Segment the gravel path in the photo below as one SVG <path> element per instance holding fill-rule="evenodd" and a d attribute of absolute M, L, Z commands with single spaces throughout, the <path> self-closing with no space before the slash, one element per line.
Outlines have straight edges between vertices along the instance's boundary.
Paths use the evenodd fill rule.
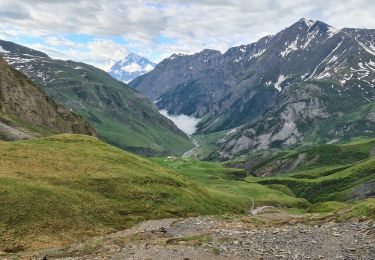
<path fill-rule="evenodd" d="M 143 222 L 135 227 L 106 236 L 92 239 L 72 245 L 66 248 L 41 252 L 36 255 L 31 255 L 27 257 L 40 257 L 47 256 L 47 259 L 57 258 L 64 259 L 180 259 L 213 259 L 217 260 L 226 259 L 375 259 L 375 223 L 369 221 L 363 222 L 334 223 L 330 222 L 310 225 L 300 223 L 298 217 L 285 214 L 261 213 L 259 215 L 226 219 L 222 219 L 211 217 L 196 217 L 179 220 L 175 219 L 168 219 Z M 260 225 L 257 221 L 263 221 Z"/>

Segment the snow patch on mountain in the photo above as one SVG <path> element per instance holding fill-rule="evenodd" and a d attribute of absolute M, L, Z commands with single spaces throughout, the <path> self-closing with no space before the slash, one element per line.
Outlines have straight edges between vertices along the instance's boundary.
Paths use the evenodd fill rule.
<path fill-rule="evenodd" d="M 289 54 L 289 53 L 293 51 L 298 50 L 298 46 L 297 46 L 299 38 L 299 35 L 297 35 L 297 38 L 291 43 L 287 46 L 285 50 L 280 53 L 280 54 L 283 58 Z M 288 44 L 288 42 L 285 43 Z"/>
<path fill-rule="evenodd" d="M 249 61 L 253 58 L 257 58 L 263 54 L 266 50 L 267 49 L 262 49 L 260 50 L 256 53 L 255 53 L 249 57 Z"/>
<path fill-rule="evenodd" d="M 370 46 L 366 46 L 364 43 L 360 42 L 356 37 L 355 39 L 360 46 L 367 52 L 372 55 L 375 56 L 375 46 L 371 44 L 368 45 Z"/>
<path fill-rule="evenodd" d="M 8 53 L 10 52 L 6 50 L 1 47 L 3 46 L 0 46 L 0 53 Z"/>
<path fill-rule="evenodd" d="M 304 22 L 308 27 L 311 27 L 316 21 L 309 19 L 302 18 L 300 21 Z"/>
<path fill-rule="evenodd" d="M 342 30 L 329 26 L 328 29 L 327 34 L 328 32 L 328 38 L 329 38 L 340 32 Z"/>
<path fill-rule="evenodd" d="M 282 90 L 280 84 L 287 78 L 283 75 L 279 75 L 279 76 L 278 80 L 274 83 L 274 87 L 280 92 Z"/>

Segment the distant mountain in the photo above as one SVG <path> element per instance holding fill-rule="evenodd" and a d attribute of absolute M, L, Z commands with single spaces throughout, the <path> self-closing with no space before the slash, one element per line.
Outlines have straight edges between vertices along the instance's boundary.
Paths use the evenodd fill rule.
<path fill-rule="evenodd" d="M 252 44 L 233 47 L 223 54 L 209 49 L 193 55 L 173 55 L 157 65 L 154 70 L 133 80 L 129 84 L 156 101 L 159 108 L 168 110 L 170 114 L 185 114 L 203 118 L 198 127 L 198 132 L 207 134 L 223 130 L 230 131 L 228 135 L 219 141 L 216 156 L 223 158 L 233 158 L 253 150 L 293 146 L 306 143 L 316 143 L 335 142 L 360 135 L 375 136 L 375 29 L 337 29 L 319 21 L 302 19 L 275 35 L 267 36 Z"/>
<path fill-rule="evenodd" d="M 106 141 L 114 145 L 137 153 L 154 155 L 159 154 L 181 154 L 193 146 L 189 138 L 170 121 L 158 112 L 156 106 L 140 93 L 130 88 L 125 84 L 112 78 L 108 73 L 87 64 L 70 61 L 55 60 L 40 52 L 6 41 L 0 41 L 0 50 L 10 65 L 28 76 L 44 89 L 47 94 L 54 100 L 84 117 Z"/>
<path fill-rule="evenodd" d="M 127 83 L 139 76 L 152 70 L 156 65 L 156 64 L 152 62 L 145 58 L 133 53 L 128 54 L 123 60 L 117 62 L 113 65 L 109 71 L 109 74 L 116 79 L 121 81 Z"/>
<path fill-rule="evenodd" d="M 96 136 L 95 132 L 85 120 L 53 102 L 40 88 L 24 75 L 8 65 L 4 59 L 0 55 L 0 140 L 14 140 L 27 139 L 59 133 L 77 133 Z"/>

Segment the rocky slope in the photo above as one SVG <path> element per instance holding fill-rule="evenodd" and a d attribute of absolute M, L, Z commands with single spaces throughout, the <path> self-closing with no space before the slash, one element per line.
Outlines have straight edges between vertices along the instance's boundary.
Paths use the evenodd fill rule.
<path fill-rule="evenodd" d="M 222 142 L 221 155 L 226 158 L 233 158 L 252 149 L 267 149 L 271 147 L 283 147 L 311 142 L 327 142 L 350 138 L 357 135 L 374 135 L 373 119 L 375 94 L 374 80 L 375 64 L 375 30 L 361 29 L 336 29 L 322 22 L 303 19 L 275 35 L 265 37 L 254 43 L 232 48 L 223 54 L 216 51 L 206 50 L 193 55 L 174 55 L 158 64 L 154 70 L 133 80 L 130 85 L 157 101 L 157 105 L 173 114 L 183 113 L 203 118 L 199 126 L 199 132 L 208 133 L 235 128 Z"/>
<path fill-rule="evenodd" d="M 371 221 L 343 223 L 334 223 L 324 219 L 305 224 L 304 217 L 278 212 L 265 212 L 258 216 L 246 216 L 239 219 L 221 219 L 213 217 L 199 217 L 183 219 L 170 219 L 147 221 L 130 229 L 109 235 L 73 244 L 70 247 L 18 255 L 39 258 L 48 256 L 59 259 L 105 259 L 109 257 L 115 259 L 237 259 L 371 259 L 375 251 L 372 245 L 374 237 L 374 225 Z"/>
<path fill-rule="evenodd" d="M 193 146 L 187 136 L 174 125 L 171 121 L 160 114 L 152 102 L 136 91 L 129 88 L 123 83 L 112 78 L 109 74 L 95 67 L 82 63 L 50 59 L 46 54 L 6 41 L 0 41 L 1 52 L 10 65 L 28 76 L 35 82 L 55 101 L 83 116 L 107 142 L 125 149 L 144 154 L 163 154 L 170 153 L 181 154 Z"/>
<path fill-rule="evenodd" d="M 85 120 L 53 102 L 42 90 L 23 74 L 10 67 L 0 55 L 0 139 L 10 140 L 29 139 L 37 136 L 41 136 L 56 133 L 78 133 L 96 136 L 95 132 Z"/>
<path fill-rule="evenodd" d="M 128 54 L 123 60 L 118 61 L 113 65 L 109 71 L 109 74 L 116 79 L 121 81 L 125 83 L 129 82 L 135 78 L 150 71 L 154 68 L 156 64 L 145 58 L 133 53 Z"/>

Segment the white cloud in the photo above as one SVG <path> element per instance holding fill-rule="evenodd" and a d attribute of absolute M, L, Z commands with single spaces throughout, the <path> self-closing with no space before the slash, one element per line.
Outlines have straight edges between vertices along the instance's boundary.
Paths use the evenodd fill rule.
<path fill-rule="evenodd" d="M 124 66 L 120 69 L 123 71 L 128 72 L 130 73 L 135 72 L 142 70 L 142 68 L 139 64 L 135 63 L 131 63 L 131 64 Z"/>
<path fill-rule="evenodd" d="M 375 12 L 375 6 L 372 0 L 333 0 L 329 1 L 323 0 L 246 0 L 162 0 L 158 1 L 140 0 L 59 0 L 55 1 L 39 0 L 0 0 L 0 25 L 13 27 L 12 32 L 2 32 L 0 36 L 15 33 L 26 35 L 39 32 L 46 40 L 49 47 L 63 44 L 73 49 L 62 53 L 69 59 L 76 59 L 75 55 L 95 65 L 99 64 L 103 68 L 107 67 L 111 62 L 129 49 L 139 52 L 159 61 L 175 52 L 192 53 L 199 51 L 204 48 L 218 49 L 224 51 L 231 46 L 253 42 L 266 35 L 275 33 L 303 17 L 321 20 L 339 28 L 344 27 L 358 27 L 375 28 L 375 20 L 372 16 Z M 113 42 L 108 46 L 102 46 L 99 40 L 92 43 L 88 51 L 80 50 L 84 54 L 78 54 L 76 43 L 72 43 L 58 36 L 71 33 L 93 35 L 99 38 L 117 36 L 123 37 L 127 42 L 126 46 L 116 46 Z M 100 56 L 98 59 L 89 57 L 92 54 Z M 170 38 L 171 42 L 161 40 L 161 38 Z M 116 51 L 112 47 L 121 49 Z"/>
<path fill-rule="evenodd" d="M 46 42 L 50 45 L 42 44 L 27 44 L 28 47 L 44 52 L 53 57 L 59 59 L 70 59 L 76 61 L 88 63 L 107 71 L 110 69 L 115 62 L 124 58 L 128 53 L 127 49 L 122 45 L 118 44 L 111 40 L 106 40 L 100 39 L 94 40 L 85 45 L 68 42 L 60 39 L 48 38 Z M 57 48 L 57 46 L 62 47 L 60 46 L 69 47 L 66 49 Z"/>
<path fill-rule="evenodd" d="M 173 121 L 176 126 L 188 135 L 194 134 L 197 128 L 196 127 L 200 119 L 189 116 L 183 114 L 175 116 L 176 115 L 169 115 L 167 110 L 159 110 L 160 113 L 172 121 Z"/>
<path fill-rule="evenodd" d="M 144 71 L 148 72 L 152 70 L 153 70 L 154 67 L 150 64 L 147 64 L 145 68 L 144 67 Z"/>
<path fill-rule="evenodd" d="M 65 46 L 77 48 L 82 48 L 83 46 L 83 45 L 66 39 L 61 36 L 50 36 L 45 38 L 46 43 L 47 43 L 52 46 Z"/>

